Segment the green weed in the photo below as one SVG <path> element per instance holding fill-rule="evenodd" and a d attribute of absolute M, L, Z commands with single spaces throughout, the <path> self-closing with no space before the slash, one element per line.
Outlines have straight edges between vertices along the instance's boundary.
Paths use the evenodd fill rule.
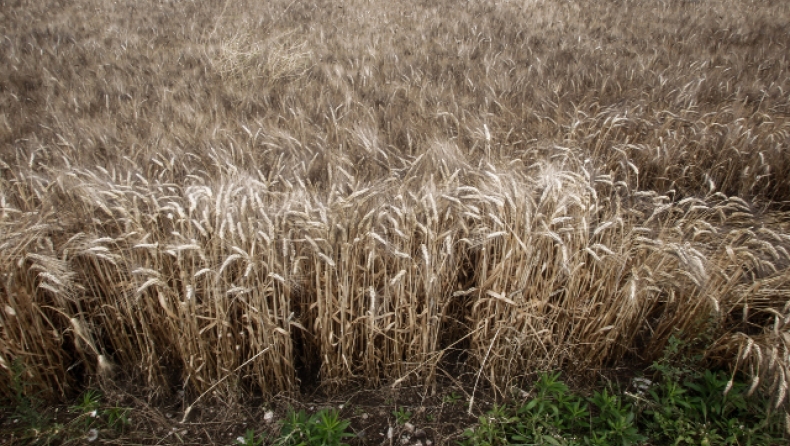
<path fill-rule="evenodd" d="M 349 421 L 341 419 L 338 411 L 334 409 L 324 409 L 309 417 L 302 409 L 298 412 L 290 411 L 286 416 L 281 429 L 279 438 L 274 441 L 275 446 L 317 446 L 321 445 L 330 446 L 342 445 L 342 439 L 355 436 L 346 431 L 350 425 Z"/>
<path fill-rule="evenodd" d="M 106 407 L 102 405 L 102 394 L 96 390 L 90 389 L 85 391 L 67 411 L 73 416 L 64 423 L 56 422 L 45 403 L 25 380 L 25 367 L 19 360 L 12 362 L 12 383 L 13 397 L 8 408 L 16 427 L 12 431 L 15 436 L 25 442 L 38 445 L 63 444 L 86 438 L 89 434 L 108 429 L 118 433 L 123 431 L 130 423 L 128 416 L 131 409 L 122 407 Z"/>
<path fill-rule="evenodd" d="M 454 391 L 449 394 L 444 396 L 442 401 L 447 404 L 455 404 L 459 402 L 460 402 L 462 397 L 455 392 Z"/>
<path fill-rule="evenodd" d="M 559 379 L 559 374 L 543 374 L 535 384 L 534 397 L 519 407 L 511 406 L 497 406 L 479 419 L 478 426 L 466 431 L 460 444 L 464 446 L 515 445 L 548 445 L 571 446 L 613 445 L 622 446 L 638 445 L 648 441 L 652 444 L 695 445 L 768 445 L 781 443 L 784 437 L 781 416 L 767 410 L 766 402 L 745 397 L 747 385 L 743 382 L 730 380 L 724 372 L 707 370 L 693 374 L 674 370 L 640 400 L 644 406 L 636 407 L 625 399 L 624 394 L 605 388 L 586 398 L 576 395 Z M 683 382 L 675 380 L 679 376 L 687 376 Z"/>
<path fill-rule="evenodd" d="M 250 429 L 247 429 L 244 436 L 236 439 L 236 444 L 242 446 L 261 446 L 264 440 L 263 436 L 256 439 L 254 430 Z"/>
<path fill-rule="evenodd" d="M 478 428 L 466 430 L 464 445 L 536 444 L 541 445 L 583 445 L 602 444 L 626 446 L 639 443 L 643 438 L 638 432 L 635 422 L 635 414 L 631 406 L 606 390 L 596 392 L 592 398 L 586 399 L 573 393 L 559 378 L 559 373 L 547 373 L 540 376 L 534 387 L 534 397 L 519 407 L 497 406 L 486 415 L 480 418 Z M 590 403 L 595 407 L 596 415 L 592 417 Z"/>
<path fill-rule="evenodd" d="M 756 397 L 747 397 L 748 384 L 722 371 L 702 370 L 687 362 L 674 360 L 673 356 L 684 344 L 673 336 L 663 357 L 650 367 L 660 374 L 660 384 L 649 390 L 648 404 L 644 411 L 643 425 L 655 439 L 677 445 L 761 445 L 779 442 L 783 435 L 782 418 L 779 414 L 770 410 L 770 405 Z"/>
<path fill-rule="evenodd" d="M 396 419 L 396 424 L 402 425 L 409 421 L 412 417 L 412 413 L 410 411 L 406 411 L 404 408 L 400 408 L 392 412 Z"/>

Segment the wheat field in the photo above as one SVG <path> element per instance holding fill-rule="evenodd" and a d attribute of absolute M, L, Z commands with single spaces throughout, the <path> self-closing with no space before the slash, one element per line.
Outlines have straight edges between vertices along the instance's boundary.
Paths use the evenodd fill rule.
<path fill-rule="evenodd" d="M 556 0 L 382 1 L 212 0 L 206 1 L 2 0 L 0 22 L 0 392 L 8 392 L 16 369 L 33 389 L 61 399 L 92 379 L 127 380 L 161 396 L 182 387 L 194 398 L 209 391 L 225 397 L 298 391 L 314 378 L 329 393 L 351 385 L 433 385 L 448 362 L 461 357 L 484 385 L 500 392 L 537 370 L 560 369 L 575 373 L 659 357 L 670 336 L 706 341 L 705 358 L 749 375 L 753 390 L 770 391 L 775 407 L 786 406 L 790 369 L 790 4 L 785 1 L 713 0 Z"/>

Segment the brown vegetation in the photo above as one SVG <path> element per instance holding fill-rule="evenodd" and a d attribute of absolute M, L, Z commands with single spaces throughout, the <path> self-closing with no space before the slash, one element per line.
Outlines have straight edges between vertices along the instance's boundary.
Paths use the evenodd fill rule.
<path fill-rule="evenodd" d="M 707 356 L 747 372 L 782 405 L 790 382 L 790 155 L 789 3 L 782 1 L 405 1 L 61 1 L 3 0 L 0 10 L 0 307 L 0 392 L 7 391 L 13 362 L 24 364 L 26 382 L 58 396 L 87 376 L 124 376 L 159 394 L 182 386 L 194 397 L 212 389 L 229 398 L 247 391 L 269 394 L 296 390 L 314 376 L 329 392 L 344 384 L 433 383 L 450 352 L 461 350 L 482 381 L 499 390 L 538 369 L 590 370 L 636 357 L 649 361 L 660 354 L 670 334 L 712 340 Z"/>

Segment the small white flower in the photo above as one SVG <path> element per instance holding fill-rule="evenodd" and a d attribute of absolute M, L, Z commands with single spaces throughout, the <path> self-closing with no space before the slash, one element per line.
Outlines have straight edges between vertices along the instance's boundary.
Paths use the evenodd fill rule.
<path fill-rule="evenodd" d="M 238 443 L 245 444 L 245 438 L 243 436 L 239 436 L 236 438 L 236 442 Z"/>
<path fill-rule="evenodd" d="M 87 434 L 85 439 L 89 442 L 93 442 L 98 439 L 98 434 L 99 434 L 97 429 L 90 429 Z"/>
<path fill-rule="evenodd" d="M 98 411 L 96 410 L 92 410 L 94 411 L 90 412 L 90 416 L 93 418 L 97 418 L 98 414 Z"/>

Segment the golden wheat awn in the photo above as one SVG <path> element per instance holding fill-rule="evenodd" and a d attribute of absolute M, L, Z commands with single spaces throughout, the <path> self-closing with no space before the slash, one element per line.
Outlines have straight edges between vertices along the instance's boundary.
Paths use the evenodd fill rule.
<path fill-rule="evenodd" d="M 790 216 L 790 87 L 788 3 L 705 0 L 698 2 L 413 2 L 286 2 L 115 2 L 84 0 L 60 6 L 22 0 L 0 12 L 0 318 L 0 392 L 8 392 L 18 363 L 32 389 L 63 397 L 90 375 L 135 382 L 156 396 L 183 386 L 196 401 L 209 394 L 233 399 L 247 392 L 297 391 L 315 379 L 330 392 L 350 383 L 373 385 L 413 382 L 430 387 L 457 351 L 464 351 L 475 380 L 501 392 L 537 369 L 561 368 L 579 372 L 659 356 L 672 334 L 692 341 L 704 332 L 711 337 L 706 356 L 752 375 L 751 391 L 771 390 L 776 407 L 786 404 L 790 362 Z"/>

